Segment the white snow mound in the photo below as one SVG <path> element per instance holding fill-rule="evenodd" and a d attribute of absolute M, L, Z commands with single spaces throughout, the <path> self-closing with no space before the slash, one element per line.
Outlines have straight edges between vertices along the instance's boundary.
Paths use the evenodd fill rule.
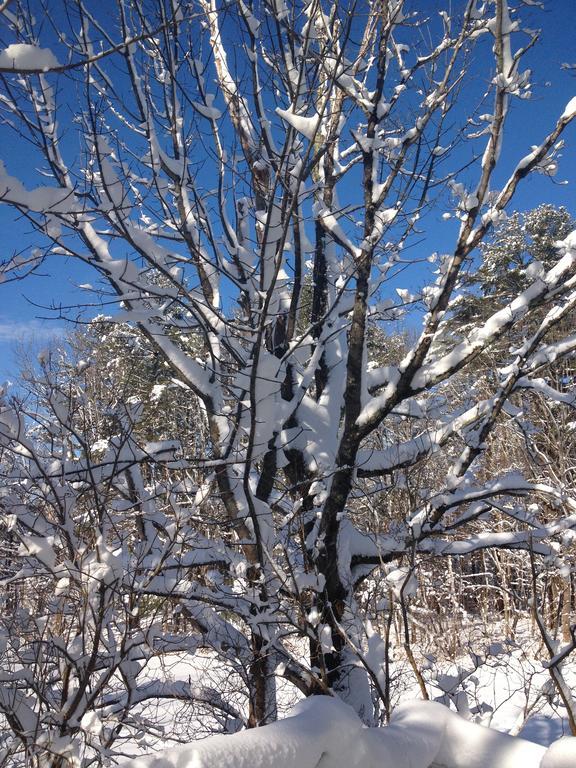
<path fill-rule="evenodd" d="M 322 766 L 353 767 L 354 763 L 340 760 L 340 756 L 348 757 L 353 743 L 361 734 L 362 724 L 352 709 L 339 701 L 328 697 L 314 697 L 299 703 L 288 718 L 267 726 L 230 735 L 216 735 L 194 744 L 140 757 L 124 764 L 124 768 L 265 768 L 316 768 L 322 758 Z"/>
<path fill-rule="evenodd" d="M 469 722 L 441 704 L 425 701 L 410 702 L 396 709 L 389 726 L 381 728 L 366 728 L 351 708 L 337 699 L 318 695 L 299 703 L 288 718 L 264 727 L 227 736 L 219 734 L 196 743 L 136 758 L 124 764 L 124 768 L 572 768 L 576 765 L 576 738 L 561 739 L 549 748 Z"/>
<path fill-rule="evenodd" d="M 576 737 L 565 737 L 552 744 L 545 754 L 541 764 L 541 768 L 574 768 L 576 765 Z"/>

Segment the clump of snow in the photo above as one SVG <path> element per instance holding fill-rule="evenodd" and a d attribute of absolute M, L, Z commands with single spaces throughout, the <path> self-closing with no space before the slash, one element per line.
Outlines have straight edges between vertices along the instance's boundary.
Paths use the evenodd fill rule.
<path fill-rule="evenodd" d="M 561 119 L 565 119 L 573 117 L 576 113 L 576 96 L 574 96 L 568 103 L 562 115 L 561 114 Z"/>
<path fill-rule="evenodd" d="M 220 110 L 213 106 L 213 103 L 215 98 L 214 94 L 206 94 L 205 99 L 206 103 L 204 104 L 196 102 L 192 102 L 193 107 L 203 116 L 211 120 L 218 120 L 222 114 Z"/>
<path fill-rule="evenodd" d="M 50 570 L 54 567 L 56 560 L 56 555 L 52 546 L 54 540 L 50 537 L 40 537 L 28 535 L 22 542 L 20 546 L 19 554 L 24 555 L 29 554 L 34 556 Z"/>
<path fill-rule="evenodd" d="M 312 141 L 316 134 L 320 121 L 320 116 L 316 114 L 316 115 L 309 117 L 298 115 L 290 110 L 284 110 L 277 107 L 276 112 L 281 118 L 309 140 Z"/>
<path fill-rule="evenodd" d="M 410 568 L 402 566 L 391 570 L 386 576 L 386 580 L 393 592 L 398 598 L 411 596 L 417 593 L 418 585 L 418 581 L 416 576 Z"/>
<path fill-rule="evenodd" d="M 49 49 L 39 47 L 31 44 L 19 43 L 9 45 L 6 49 L 0 51 L 0 68 L 5 69 L 14 69 L 20 71 L 32 71 L 45 70 L 61 66 L 53 52 Z"/>

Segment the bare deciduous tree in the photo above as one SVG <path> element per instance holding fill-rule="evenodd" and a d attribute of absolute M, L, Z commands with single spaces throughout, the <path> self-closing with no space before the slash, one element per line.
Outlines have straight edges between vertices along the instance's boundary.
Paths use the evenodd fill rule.
<path fill-rule="evenodd" d="M 567 397 L 539 377 L 548 361 L 574 354 L 575 336 L 555 333 L 576 305 L 576 240 L 573 234 L 559 243 L 555 264 L 530 277 L 527 286 L 447 348 L 442 322 L 457 296 L 462 270 L 509 206 L 520 183 L 532 172 L 552 173 L 565 128 L 576 118 L 576 99 L 571 100 L 538 145 L 521 154 L 499 190 L 494 182 L 511 101 L 528 95 L 531 77 L 522 60 L 538 35 L 523 31 L 518 10 L 505 0 L 459 2 L 433 20 L 395 0 L 349 4 L 241 2 L 220 7 L 213 0 L 118 2 L 108 17 L 95 2 L 68 0 L 59 11 L 70 27 L 65 36 L 15 2 L 5 12 L 0 66 L 6 130 L 14 130 L 31 155 L 0 166 L 0 201 L 12 207 L 37 233 L 37 247 L 4 264 L 5 277 L 16 279 L 67 259 L 81 260 L 99 276 L 107 301 L 120 303 L 115 320 L 135 324 L 170 369 L 173 380 L 201 405 L 209 437 L 205 456 L 177 455 L 204 477 L 184 503 L 170 494 L 161 502 L 141 478 L 142 465 L 163 450 L 133 451 L 122 415 L 109 461 L 89 483 L 98 535 L 94 542 L 46 542 L 55 535 L 35 506 L 56 505 L 53 522 L 64 538 L 78 529 L 86 512 L 60 496 L 92 470 L 87 455 L 64 456 L 52 470 L 40 461 L 25 424 L 8 403 L 3 411 L 1 436 L 8 465 L 17 456 L 15 482 L 25 489 L 22 501 L 2 500 L 17 536 L 38 542 L 27 551 L 53 580 L 64 566 L 86 572 L 74 559 L 112 557 L 109 538 L 120 536 L 130 554 L 128 566 L 108 564 L 85 599 L 90 612 L 109 610 L 109 593 L 147 595 L 178 602 L 205 642 L 243 674 L 249 701 L 248 726 L 266 723 L 276 717 L 275 679 L 284 676 L 304 693 L 333 692 L 352 704 L 368 723 L 375 721 L 379 700 L 385 700 L 384 646 L 355 598 L 363 579 L 399 562 L 410 579 L 420 556 L 457 556 L 493 546 L 558 555 L 552 539 L 576 523 L 576 502 L 559 485 L 531 481 L 515 471 L 486 473 L 483 454 L 494 425 L 515 417 L 514 393 L 535 387 L 550 401 Z M 450 195 L 458 223 L 452 247 L 432 273 L 424 259 L 409 281 L 425 288 L 395 291 L 411 260 L 407 246 L 425 233 L 435 207 Z M 351 519 L 359 499 L 396 493 L 411 469 L 425 465 L 432 481 L 427 493 L 412 494 L 404 513 L 369 529 Z M 488 392 L 472 389 L 453 402 L 449 383 L 518 325 L 531 329 L 520 345 L 503 353 Z M 412 310 L 422 326 L 409 349 L 397 344 L 385 366 L 368 359 L 369 334 Z M 142 529 L 124 538 L 120 513 L 108 527 L 99 511 L 101 484 L 125 496 Z M 558 518 L 539 522 L 515 501 L 536 493 L 561 502 Z M 217 510 L 219 524 L 212 537 L 201 521 L 206 509 Z M 129 677 L 130 653 L 104 666 Z M 133 702 L 144 690 L 137 674 L 127 689 Z M 18 706 L 3 693 L 2 709 L 9 720 Z M 128 630 L 109 628 L 110 643 L 121 644 Z M 309 641 L 308 659 L 294 648 L 293 637 Z M 469 75 L 473 54 L 487 88 Z M 210 566 L 221 576 L 208 581 L 199 567 Z M 467 135 L 469 122 L 482 122 L 481 130 Z M 492 101 L 491 114 L 478 114 L 486 100 Z M 42 483 L 38 501 L 28 483 Z M 514 521 L 506 531 L 498 526 L 503 517 Z M 88 654 L 100 654 L 100 636 Z M 202 341 L 190 351 L 189 334 Z M 482 516 L 481 532 L 469 525 Z M 474 161 L 461 148 L 469 141 Z"/>

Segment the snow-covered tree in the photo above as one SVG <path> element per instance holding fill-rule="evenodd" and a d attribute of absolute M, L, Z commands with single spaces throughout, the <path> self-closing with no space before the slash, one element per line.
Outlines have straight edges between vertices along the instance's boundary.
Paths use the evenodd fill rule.
<path fill-rule="evenodd" d="M 3 715 L 2 754 L 8 764 L 53 765 L 104 763 L 127 741 L 161 734 L 162 727 L 150 710 L 155 701 L 174 700 L 185 705 L 188 719 L 208 711 L 207 729 L 235 730 L 242 724 L 241 697 L 234 703 L 227 701 L 218 683 L 212 685 L 209 671 L 198 681 L 183 673 L 167 679 L 166 667 L 175 652 L 193 655 L 203 641 L 180 614 L 177 600 L 167 599 L 176 583 L 171 574 L 183 570 L 196 575 L 206 593 L 211 595 L 212 569 L 219 568 L 212 545 L 199 530 L 210 526 L 208 517 L 192 528 L 188 519 L 195 492 L 177 441 L 146 439 L 149 423 L 145 401 L 135 396 L 123 399 L 109 390 L 105 408 L 94 394 L 93 361 L 64 362 L 58 350 L 42 354 L 40 371 L 26 381 L 29 391 L 2 403 L 2 447 L 0 458 L 3 564 L 3 607 L 0 625 L 2 644 L 0 708 Z M 158 581 L 165 599 L 157 597 Z"/>
<path fill-rule="evenodd" d="M 480 247 L 480 258 L 463 274 L 461 292 L 444 324 L 446 336 L 462 339 L 477 323 L 487 320 L 496 310 L 506 306 L 518 292 L 526 289 L 537 276 L 554 266 L 558 258 L 557 243 L 567 237 L 574 228 L 575 222 L 566 208 L 544 204 L 524 213 L 516 212 L 497 224 L 490 235 Z M 561 357 L 542 367 L 539 380 L 553 385 L 562 395 L 551 402 L 538 387 L 525 389 L 511 398 L 511 406 L 518 410 L 513 422 L 503 419 L 493 432 L 483 461 L 489 474 L 506 465 L 516 466 L 528 477 L 573 491 L 575 458 L 573 445 L 574 395 L 574 358 Z M 543 317 L 544 309 L 529 315 L 524 322 L 515 324 L 498 342 L 487 348 L 483 354 L 486 360 L 476 362 L 480 369 L 496 371 L 507 358 L 511 349 L 520 345 L 536 330 Z M 562 602 L 563 634 L 566 641 L 570 640 L 571 579 L 568 567 L 562 569 L 562 576 L 555 579 L 551 570 L 546 568 L 544 583 L 553 585 L 563 596 L 548 601 L 549 620 L 556 626 L 558 603 Z M 574 327 L 574 316 L 568 313 L 549 335 L 550 340 L 563 338 Z M 461 374 L 461 387 L 464 391 L 474 379 L 474 369 L 470 368 Z M 523 582 L 522 570 L 529 571 L 527 558 L 523 569 L 514 569 Z M 483 379 L 487 392 L 491 386 L 490 375 Z M 556 514 L 553 504 L 546 513 L 553 518 Z M 547 505 L 546 499 L 540 499 L 541 504 Z M 499 555 L 500 568 L 504 564 Z"/>
<path fill-rule="evenodd" d="M 518 154 L 505 181 L 494 182 L 512 100 L 528 111 L 531 76 L 522 59 L 538 38 L 521 21 L 526 9 L 505 0 L 448 2 L 433 16 L 398 0 L 362 4 L 239 0 L 221 7 L 212 0 L 121 0 L 112 10 L 90 0 L 69 0 L 53 14 L 69 26 L 65 34 L 43 23 L 23 2 L 3 6 L 3 44 L 0 59 L 4 129 L 15 131 L 27 153 L 0 166 L 0 199 L 37 231 L 37 246 L 4 264 L 4 276 L 13 279 L 80 260 L 98 276 L 107 302 L 118 301 L 117 322 L 134 324 L 171 371 L 171 380 L 201 405 L 208 432 L 206 455 L 176 454 L 182 471 L 190 464 L 192 478 L 183 500 L 177 493 L 159 497 L 138 480 L 130 490 L 127 475 L 148 461 L 162 461 L 165 444 L 144 450 L 122 437 L 108 447 L 115 488 L 124 487 L 141 523 L 138 542 L 123 533 L 134 523 L 129 511 L 114 504 L 114 522 L 93 541 L 61 543 L 26 489 L 34 483 L 71 517 L 59 536 L 82 525 L 85 509 L 62 498 L 61 488 L 74 488 L 82 458 L 76 448 L 39 470 L 29 424 L 8 401 L 0 418 L 5 461 L 15 461 L 3 506 L 17 536 L 33 537 L 25 555 L 54 577 L 77 558 L 110 559 L 96 579 L 98 601 L 111 590 L 178 601 L 201 641 L 233 666 L 248 691 L 248 726 L 263 725 L 276 717 L 275 679 L 284 677 L 306 695 L 330 691 L 350 703 L 367 723 L 374 723 L 386 695 L 385 646 L 357 598 L 365 579 L 385 574 L 400 596 L 413 591 L 421 558 L 462 556 L 487 547 L 522 549 L 557 558 L 564 532 L 576 525 L 576 500 L 560 485 L 534 481 L 510 466 L 487 473 L 483 455 L 495 425 L 516 418 L 515 395 L 535 388 L 550 402 L 570 399 L 540 376 L 547 362 L 573 355 L 576 340 L 563 323 L 576 305 L 576 234 L 556 243 L 556 259 L 527 276 L 525 286 L 447 346 L 441 342 L 444 319 L 454 306 L 462 272 L 509 206 L 520 183 L 533 172 L 552 173 L 565 129 L 576 117 L 576 97 L 555 117 L 541 143 Z M 480 383 L 482 353 L 519 325 L 531 330 L 489 376 L 490 388 L 472 387 L 453 399 L 450 382 L 470 367 Z M 397 343 L 380 366 L 368 349 L 374 325 L 385 333 L 408 313 L 420 327 L 410 347 Z M 381 503 L 377 526 L 369 526 L 353 512 L 363 497 L 392 501 L 420 466 L 429 480 L 398 513 L 393 504 Z M 434 248 L 421 239 L 448 198 L 458 221 L 451 249 L 432 266 Z M 536 493 L 558 503 L 558 516 L 542 520 L 517 501 Z M 119 405 L 118 423 L 128 430 L 140 406 L 129 400 Z M 139 667 L 130 666 L 130 696 L 138 697 L 148 684 Z M 8 720 L 20 704 L 4 696 L 1 706 Z M 202 517 L 215 514 L 220 524 L 208 533 Z M 202 340 L 192 352 L 186 337 Z M 111 628 L 110 644 L 124 635 Z M 32 708 L 38 725 L 45 713 Z M 492 113 L 479 114 L 488 99 Z M 503 517 L 515 523 L 502 531 Z M 483 124 L 470 134 L 470 121 Z"/>
<path fill-rule="evenodd" d="M 496 225 L 488 239 L 479 246 L 481 256 L 480 263 L 474 262 L 462 277 L 461 297 L 453 309 L 447 325 L 447 332 L 463 335 L 480 322 L 486 320 L 494 311 L 503 307 L 516 295 L 527 287 L 541 271 L 549 269 L 556 263 L 558 255 L 556 243 L 568 236 L 575 226 L 574 220 L 566 208 L 557 208 L 548 204 L 543 204 L 532 210 L 522 213 L 516 212 Z M 516 330 L 517 334 L 527 333 L 528 329 L 520 325 Z M 511 342 L 509 334 L 505 341 Z"/>

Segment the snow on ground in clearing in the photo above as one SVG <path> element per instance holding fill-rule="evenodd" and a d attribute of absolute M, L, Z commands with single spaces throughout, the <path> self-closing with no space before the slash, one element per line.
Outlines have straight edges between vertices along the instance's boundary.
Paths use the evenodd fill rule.
<path fill-rule="evenodd" d="M 454 707 L 465 717 L 503 732 L 519 735 L 546 746 L 562 736 L 570 734 L 565 710 L 551 681 L 548 671 L 544 668 L 541 660 L 534 658 L 518 648 L 508 650 L 495 648 L 493 653 L 481 658 L 472 655 L 458 659 L 457 663 L 438 663 L 433 670 L 426 673 L 426 678 L 430 683 L 432 697 Z M 566 679 L 572 690 L 576 685 L 576 663 L 565 668 Z M 411 688 L 412 697 L 417 697 L 417 690 L 413 684 Z"/>

